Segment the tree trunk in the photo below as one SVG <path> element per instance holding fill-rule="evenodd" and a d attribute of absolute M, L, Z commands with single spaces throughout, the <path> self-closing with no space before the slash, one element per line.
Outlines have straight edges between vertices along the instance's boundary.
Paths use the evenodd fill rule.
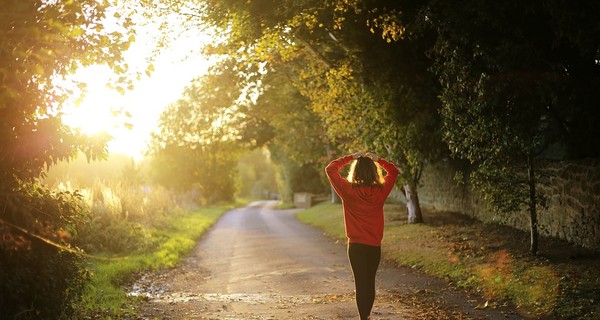
<path fill-rule="evenodd" d="M 538 249 L 538 239 L 537 204 L 536 183 L 534 167 L 532 158 L 528 156 L 528 174 L 529 196 L 530 229 L 531 240 L 530 245 L 530 251 L 533 256 L 537 255 Z"/>
<path fill-rule="evenodd" d="M 421 209 L 419 202 L 417 191 L 416 184 L 412 183 L 404 184 L 405 195 L 407 200 L 408 218 L 408 223 L 411 224 L 422 223 L 423 219 Z"/>

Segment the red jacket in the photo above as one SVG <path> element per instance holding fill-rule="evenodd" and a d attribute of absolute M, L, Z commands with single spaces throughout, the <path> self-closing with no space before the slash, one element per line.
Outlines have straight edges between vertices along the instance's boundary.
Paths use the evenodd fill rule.
<path fill-rule="evenodd" d="M 384 223 L 383 206 L 394 185 L 399 172 L 394 164 L 380 158 L 377 162 L 387 173 L 385 177 L 385 181 L 382 187 L 373 187 L 367 186 L 353 187 L 351 183 L 340 175 L 339 170 L 353 160 L 352 155 L 348 155 L 332 161 L 325 169 L 328 179 L 335 190 L 342 200 L 345 226 L 346 235 L 349 243 L 359 243 L 374 246 L 380 246 L 383 235 Z"/>

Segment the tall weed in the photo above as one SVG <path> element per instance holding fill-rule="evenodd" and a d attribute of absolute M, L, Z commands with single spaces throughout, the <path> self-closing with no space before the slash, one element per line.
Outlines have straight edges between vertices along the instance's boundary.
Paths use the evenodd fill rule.
<path fill-rule="evenodd" d="M 122 254 L 146 251 L 153 247 L 159 239 L 151 234 L 152 227 L 160 225 L 167 215 L 182 210 L 178 202 L 181 197 L 160 186 L 141 186 L 121 181 L 96 180 L 91 187 L 79 189 L 87 212 L 85 217 L 78 226 L 75 244 L 89 253 Z M 77 189 L 76 182 L 67 181 L 59 185 L 59 188 L 68 189 Z"/>

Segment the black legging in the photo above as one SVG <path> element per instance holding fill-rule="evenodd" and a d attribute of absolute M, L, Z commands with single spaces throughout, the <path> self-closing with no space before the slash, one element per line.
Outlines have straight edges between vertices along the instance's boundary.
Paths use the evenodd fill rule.
<path fill-rule="evenodd" d="M 357 306 L 361 320 L 368 320 L 375 298 L 375 280 L 376 274 L 381 258 L 381 248 L 379 247 L 356 243 L 350 243 L 348 246 L 348 255 L 355 281 L 356 299 Z"/>

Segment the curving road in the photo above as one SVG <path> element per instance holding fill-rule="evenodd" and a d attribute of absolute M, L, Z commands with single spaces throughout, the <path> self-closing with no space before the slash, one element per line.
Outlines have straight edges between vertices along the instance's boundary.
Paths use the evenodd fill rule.
<path fill-rule="evenodd" d="M 238 319 L 242 320 L 265 319 L 357 319 L 353 296 L 353 281 L 343 243 L 335 243 L 316 229 L 299 223 L 294 216 L 295 210 L 272 210 L 275 202 L 263 201 L 226 213 L 201 240 L 195 250 L 180 267 L 157 274 L 150 274 L 143 277 L 134 285 L 133 293 L 149 297 L 140 312 L 143 319 Z M 373 319 L 521 319 L 517 315 L 497 309 L 482 310 L 473 308 L 479 302 L 449 287 L 443 282 L 406 269 L 401 269 L 383 264 L 378 274 L 378 296 L 374 305 Z"/>

